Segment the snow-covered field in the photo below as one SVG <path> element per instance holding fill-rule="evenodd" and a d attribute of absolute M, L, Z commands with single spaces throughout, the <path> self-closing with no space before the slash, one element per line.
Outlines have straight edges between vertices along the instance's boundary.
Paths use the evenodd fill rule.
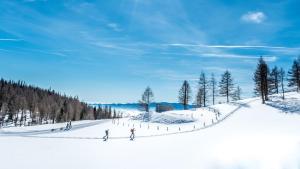
<path fill-rule="evenodd" d="M 300 169 L 300 94 L 294 93 L 288 93 L 284 102 L 274 95 L 268 105 L 262 105 L 260 100 L 255 98 L 243 100 L 235 103 L 211 106 L 222 114 L 216 117 L 215 113 L 207 109 L 199 109 L 187 111 L 172 111 L 161 114 L 153 114 L 151 122 L 143 122 L 130 117 L 113 121 L 109 120 L 73 122 L 73 128 L 69 131 L 59 130 L 66 124 L 51 124 L 29 127 L 14 127 L 0 129 L 0 143 L 1 151 L 0 155 L 1 163 L 0 168 L 9 169 L 29 168 L 34 169 L 58 169 L 62 168 L 79 169 L 164 169 L 168 168 L 177 169 L 251 169 Z M 133 126 L 136 130 L 137 139 L 133 141 L 129 140 L 129 131 Z M 105 143 L 102 139 L 105 129 L 109 129 L 111 138 Z M 184 119 L 183 123 L 176 122 Z M 132 115 L 139 115 L 135 111 Z"/>

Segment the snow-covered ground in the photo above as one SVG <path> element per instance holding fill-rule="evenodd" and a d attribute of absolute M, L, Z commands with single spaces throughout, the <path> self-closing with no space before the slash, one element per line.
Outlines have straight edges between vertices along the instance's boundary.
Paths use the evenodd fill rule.
<path fill-rule="evenodd" d="M 222 114 L 216 117 L 215 113 L 206 108 L 187 111 L 172 111 L 161 114 L 154 114 L 152 122 L 143 122 L 129 117 L 113 121 L 109 120 L 73 122 L 73 128 L 69 131 L 59 130 L 66 124 L 51 124 L 29 127 L 17 127 L 0 129 L 1 168 L 8 169 L 30 168 L 35 169 L 58 169 L 62 168 L 79 169 L 142 169 L 164 169 L 168 168 L 177 169 L 191 169 L 195 168 L 208 169 L 215 169 L 219 168 L 226 169 L 300 169 L 300 114 L 299 110 L 300 104 L 300 94 L 294 93 L 288 93 L 285 101 L 281 101 L 277 95 L 266 105 L 262 105 L 260 100 L 256 98 L 244 100 L 234 103 L 211 106 Z M 129 131 L 133 126 L 136 130 L 137 139 L 133 141 L 129 140 Z M 105 129 L 109 129 L 111 138 L 107 142 L 102 141 Z M 172 123 L 179 119 L 191 119 L 183 123 Z"/>

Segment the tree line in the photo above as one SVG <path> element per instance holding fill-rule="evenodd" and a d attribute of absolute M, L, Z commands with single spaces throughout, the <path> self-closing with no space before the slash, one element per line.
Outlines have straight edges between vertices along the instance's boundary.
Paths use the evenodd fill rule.
<path fill-rule="evenodd" d="M 294 90 L 300 93 L 300 56 L 294 60 L 292 66 L 286 75 L 284 68 L 279 68 L 276 66 L 270 70 L 269 67 L 262 57 L 259 58 L 258 62 L 253 78 L 255 86 L 254 89 L 254 94 L 257 96 L 261 96 L 262 102 L 264 104 L 270 94 L 277 94 L 282 93 L 282 99 L 284 99 L 285 89 L 285 81 L 289 82 L 287 86 L 293 91 Z M 232 75 L 230 71 L 226 70 L 221 76 L 222 77 L 218 83 L 213 73 L 208 79 L 204 72 L 201 72 L 198 82 L 197 92 L 194 103 L 198 107 L 206 107 L 209 101 L 209 96 L 213 105 L 214 105 L 216 100 L 216 96 L 224 97 L 227 103 L 231 100 L 235 101 L 237 100 L 241 100 L 241 96 L 242 92 L 240 86 L 234 84 Z M 188 109 L 188 105 L 192 100 L 192 89 L 188 81 L 185 79 L 179 91 L 178 98 L 179 102 L 183 105 L 184 109 Z M 147 87 L 142 96 L 142 98 L 139 102 L 146 112 L 149 112 L 149 104 L 153 101 L 154 95 L 150 87 Z"/>
<path fill-rule="evenodd" d="M 227 70 L 222 74 L 218 87 L 217 84 L 218 84 L 214 74 L 211 74 L 211 75 L 210 79 L 207 78 L 205 73 L 201 72 L 198 83 L 197 92 L 194 104 L 198 107 L 205 107 L 208 105 L 209 99 L 208 97 L 211 96 L 212 98 L 212 104 L 215 104 L 217 94 L 218 95 L 223 96 L 225 97 L 227 102 L 231 101 L 230 100 L 230 99 L 235 100 L 240 100 L 241 98 L 241 92 L 242 92 L 240 87 L 234 85 L 233 80 L 231 73 Z M 189 104 L 192 100 L 192 89 L 188 81 L 186 80 L 185 80 L 182 85 L 179 91 L 178 97 L 179 103 L 181 103 L 182 104 L 184 109 L 188 109 Z M 142 99 L 139 102 L 146 112 L 149 112 L 149 107 L 150 103 L 154 100 L 154 95 L 152 89 L 149 87 L 147 87 L 142 95 Z M 170 109 L 169 107 L 166 109 Z"/>
<path fill-rule="evenodd" d="M 260 96 L 263 104 L 267 101 L 269 100 L 269 95 L 272 94 L 277 94 L 282 93 L 282 99 L 285 99 L 285 81 L 287 80 L 288 84 L 287 85 L 292 91 L 294 90 L 298 92 L 300 92 L 300 55 L 298 58 L 294 60 L 292 66 L 286 74 L 283 68 L 279 68 L 276 66 L 270 70 L 269 66 L 268 65 L 263 58 L 264 57 L 260 57 L 255 71 L 253 79 L 255 83 L 254 93 L 258 96 Z"/>
<path fill-rule="evenodd" d="M 78 97 L 73 97 L 64 95 L 57 92 L 51 89 L 44 89 L 30 85 L 28 85 L 23 81 L 9 81 L 2 79 L 0 81 L 0 125 L 10 122 L 14 123 L 14 125 L 29 125 L 47 123 L 51 123 L 64 122 L 72 120 L 88 120 L 97 119 L 117 117 L 116 112 L 109 107 L 91 107 L 86 103 L 79 101 Z"/>
<path fill-rule="evenodd" d="M 217 81 L 214 74 L 211 74 L 210 78 L 207 78 L 206 74 L 203 72 L 201 72 L 198 83 L 197 92 L 195 99 L 195 103 L 196 107 L 205 107 L 207 106 L 209 101 L 209 97 L 211 97 L 211 101 L 214 106 L 216 100 L 216 96 L 220 96 L 225 97 L 226 102 L 230 102 L 230 99 L 235 100 L 240 100 L 241 98 L 241 89 L 239 86 L 235 86 L 232 75 L 230 71 L 226 70 L 221 76 L 219 83 Z M 184 109 L 188 109 L 188 106 L 191 101 L 192 95 L 191 89 L 190 85 L 187 80 L 185 80 L 182 85 L 179 91 L 178 101 L 184 106 Z"/>

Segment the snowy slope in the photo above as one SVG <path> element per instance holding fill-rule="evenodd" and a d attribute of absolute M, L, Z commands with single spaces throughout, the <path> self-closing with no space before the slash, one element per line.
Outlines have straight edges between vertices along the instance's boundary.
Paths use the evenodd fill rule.
<path fill-rule="evenodd" d="M 76 169 L 97 169 L 101 168 L 128 169 L 164 169 L 168 168 L 181 169 L 189 168 L 214 169 L 218 168 L 233 169 L 239 168 L 246 169 L 250 168 L 261 169 L 300 169 L 300 114 L 294 108 L 300 106 L 300 95 L 295 93 L 289 93 L 285 102 L 279 102 L 278 97 L 274 97 L 267 105 L 262 105 L 259 99 L 248 99 L 235 103 L 212 106 L 221 112 L 220 122 L 204 129 L 203 122 L 208 126 L 214 116 L 210 116 L 205 110 L 168 112 L 167 114 L 183 115 L 194 113 L 193 118 L 198 119 L 193 122 L 181 124 L 145 123 L 128 118 L 113 122 L 109 120 L 97 121 L 86 121 L 73 123 L 73 130 L 60 132 L 45 132 L 55 128 L 60 128 L 66 124 L 61 124 L 0 129 L 0 144 L 2 152 L 0 158 L 2 162 L 1 168 L 8 169 L 30 168 L 37 169 L 69 168 Z M 129 129 L 134 125 L 138 138 L 134 141 L 128 141 Z M 101 139 L 106 128 L 110 129 L 112 139 L 104 143 Z M 25 132 L 43 130 L 44 132 L 32 134 Z M 284 109 L 279 108 L 274 104 L 289 107 Z M 281 113 L 293 109 L 292 113 Z M 10 134 L 18 131 L 16 135 Z"/>

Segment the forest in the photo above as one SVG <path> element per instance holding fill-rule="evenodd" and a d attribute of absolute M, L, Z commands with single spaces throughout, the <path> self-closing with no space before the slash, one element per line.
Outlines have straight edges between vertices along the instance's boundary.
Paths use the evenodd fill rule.
<path fill-rule="evenodd" d="M 78 97 L 65 96 L 67 95 L 61 94 L 51 89 L 44 89 L 30 85 L 28 85 L 22 81 L 9 81 L 2 79 L 0 81 L 0 125 L 9 124 L 20 125 L 31 125 L 47 123 L 54 123 L 70 121 L 85 120 L 90 120 L 108 118 L 116 117 L 116 111 L 107 106 L 105 107 L 94 107 L 90 106 L 86 103 L 79 101 Z"/>

